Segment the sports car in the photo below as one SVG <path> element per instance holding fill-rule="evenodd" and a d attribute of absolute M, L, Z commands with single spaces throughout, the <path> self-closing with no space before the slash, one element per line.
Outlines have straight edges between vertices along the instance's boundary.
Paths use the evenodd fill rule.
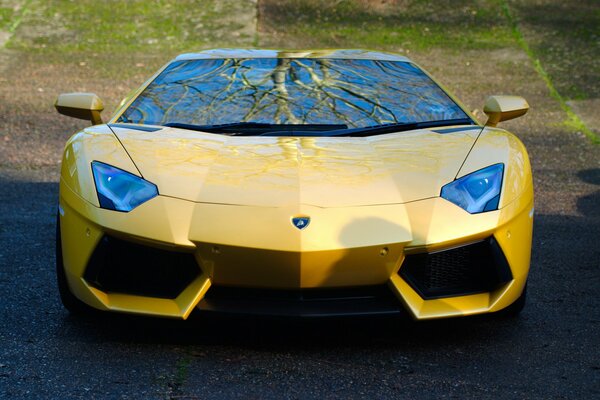
<path fill-rule="evenodd" d="M 92 125 L 68 139 L 62 160 L 57 225 L 57 284 L 63 304 L 70 312 L 109 311 L 186 319 L 193 311 L 299 317 L 407 314 L 420 320 L 488 313 L 516 314 L 524 307 L 532 241 L 533 205 L 532 175 L 526 148 L 516 136 L 496 127 L 499 122 L 526 114 L 529 105 L 519 96 L 490 96 L 485 102 L 486 123 L 481 125 L 463 105 L 418 65 L 402 55 L 362 50 L 283 51 L 219 49 L 179 55 L 124 100 L 107 123 L 102 121 L 103 102 L 93 93 L 61 94 L 54 105 L 59 113 L 91 121 Z"/>

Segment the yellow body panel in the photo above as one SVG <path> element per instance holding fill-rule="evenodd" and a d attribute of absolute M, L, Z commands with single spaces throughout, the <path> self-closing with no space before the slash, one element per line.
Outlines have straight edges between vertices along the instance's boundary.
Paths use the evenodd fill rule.
<path fill-rule="evenodd" d="M 387 284 L 416 319 L 438 318 L 497 311 L 513 303 L 523 291 L 529 269 L 533 216 L 533 193 L 530 164 L 523 144 L 513 135 L 498 128 L 468 127 L 447 133 L 424 130 L 360 138 L 344 137 L 235 137 L 169 128 L 151 132 L 99 125 L 72 136 L 65 149 L 60 182 L 60 220 L 64 267 L 70 289 L 77 298 L 97 309 L 186 318 L 213 285 L 278 289 L 345 287 Z M 150 246 L 194 254 L 202 273 L 174 300 L 102 292 L 85 281 L 83 274 L 94 250 L 104 234 Z M 493 292 L 466 296 L 425 300 L 398 275 L 406 254 L 436 251 L 482 240 L 494 236 L 507 260 L 514 279 Z M 90 165 L 97 160 L 135 174 L 157 185 L 159 195 L 127 213 L 100 209 Z M 473 215 L 439 196 L 442 185 L 497 162 L 505 165 L 499 209 Z M 290 218 L 300 215 L 311 216 L 310 226 L 300 231 L 293 226 Z"/>
<path fill-rule="evenodd" d="M 473 129 L 446 135 L 424 130 L 363 138 L 291 137 L 234 137 L 169 128 L 156 132 L 146 132 L 116 127 L 114 131 L 135 161 L 144 178 L 156 184 L 162 194 L 198 202 L 276 207 L 300 204 L 330 207 L 403 203 L 425 198 L 438 196 L 441 186 L 453 180 L 474 142 L 480 130 Z"/>
<path fill-rule="evenodd" d="M 99 206 L 98 198 L 90 166 L 92 161 L 100 159 L 104 162 L 139 176 L 137 169 L 118 140 L 106 125 L 101 125 L 86 129 L 72 136 L 68 141 L 64 150 L 63 159 L 61 166 L 61 178 L 72 190 L 92 204 Z"/>
<path fill-rule="evenodd" d="M 484 133 L 482 138 L 491 142 L 478 142 L 461 172 L 467 173 L 489 164 L 491 159 L 507 164 L 500 210 L 473 215 L 434 194 L 443 183 L 436 179 L 423 182 L 429 187 L 422 192 L 423 200 L 375 205 L 353 205 L 346 192 L 329 189 L 321 199 L 313 197 L 320 205 L 305 204 L 301 200 L 298 177 L 288 188 L 291 196 L 274 191 L 267 204 L 239 204 L 207 203 L 160 195 L 128 213 L 120 213 L 99 208 L 89 167 L 91 161 L 100 159 L 136 174 L 135 166 L 101 127 L 89 129 L 75 136 L 67 145 L 60 188 L 63 215 L 61 221 L 65 268 L 71 289 L 77 297 L 96 308 L 186 318 L 213 282 L 220 285 L 278 288 L 340 287 L 388 283 L 417 319 L 431 318 L 496 311 L 510 304 L 522 291 L 529 267 L 533 198 L 528 159 L 519 142 L 512 135 L 496 130 Z M 99 239 L 104 233 L 142 243 L 195 253 L 204 273 L 175 300 L 151 299 L 145 297 L 103 293 L 87 284 L 82 277 L 86 265 Z M 514 281 L 493 293 L 424 301 L 397 273 L 405 254 L 443 249 L 493 236 L 497 239 L 510 264 Z M 299 214 L 312 216 L 311 227 L 301 231 L 294 228 L 288 219 Z M 406 169 L 418 174 L 418 153 L 405 150 Z M 391 147 L 383 137 L 368 148 Z M 423 159 L 433 159 L 432 152 L 424 146 Z M 140 168 L 147 179 L 148 165 L 141 161 Z M 340 179 L 340 186 L 350 185 L 351 177 Z M 226 190 L 244 190 L 236 185 L 226 185 Z M 402 199 L 397 185 L 392 184 L 398 200 Z M 393 175 L 386 170 L 385 179 L 393 183 Z M 422 134 L 424 143 L 432 140 L 427 133 Z M 184 185 L 191 186 L 191 181 L 179 176 Z M 396 164 L 398 174 L 409 174 Z M 270 186 L 265 184 L 263 195 L 267 196 Z M 81 153 L 74 155 L 75 163 L 70 161 L 77 148 Z M 479 160 L 480 150 L 488 156 Z M 384 155 L 378 165 L 386 165 Z M 512 146 L 497 146 L 508 141 Z M 157 163 L 157 169 L 169 164 L 163 164 Z M 185 177 L 194 179 L 194 172 Z M 89 179 L 82 184 L 82 175 Z M 505 197 L 513 199 L 506 205 Z M 256 143 L 247 146 L 256 149 Z M 223 176 L 224 183 L 231 178 Z"/>

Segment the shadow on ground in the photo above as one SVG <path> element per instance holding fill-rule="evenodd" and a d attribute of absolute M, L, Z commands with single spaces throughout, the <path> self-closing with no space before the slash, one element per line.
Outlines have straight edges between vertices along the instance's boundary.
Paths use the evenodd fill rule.
<path fill-rule="evenodd" d="M 294 319 L 261 317 L 259 318 L 195 313 L 186 321 L 180 321 L 116 315 L 74 316 L 66 316 L 62 323 L 69 326 L 70 335 L 75 331 L 80 335 L 84 335 L 92 342 L 109 341 L 214 346 L 230 345 L 249 348 L 264 347 L 290 350 L 294 349 L 367 346 L 394 343 L 400 346 L 413 342 L 427 342 L 434 347 L 436 342 L 447 345 L 449 341 L 468 342 L 476 342 L 487 339 L 500 329 L 504 330 L 508 328 L 517 333 L 516 327 L 524 322 L 517 319 L 505 317 L 474 317 L 457 320 L 423 322 L 417 323 L 405 317 L 335 318 Z"/>
<path fill-rule="evenodd" d="M 53 171 L 0 171 L 0 246 L 1 340 L 0 361 L 4 366 L 0 377 L 11 395 L 28 397 L 17 383 L 35 381 L 35 393 L 42 397 L 59 393 L 67 395 L 74 382 L 108 396 L 116 391 L 138 397 L 142 392 L 162 399 L 166 391 L 176 396 L 197 392 L 209 398 L 234 397 L 245 390 L 254 390 L 257 397 L 276 397 L 289 390 L 306 399 L 311 388 L 300 383 L 307 380 L 321 388 L 337 388 L 349 396 L 359 389 L 371 394 L 420 393 L 424 390 L 460 396 L 493 396 L 510 388 L 510 393 L 547 397 L 589 395 L 598 367 L 595 349 L 600 316 L 596 294 L 600 251 L 596 245 L 600 232 L 597 209 L 599 193 L 588 190 L 576 202 L 580 215 L 535 215 L 533 254 L 527 306 L 519 318 L 480 317 L 415 323 L 408 318 L 314 319 L 265 319 L 194 314 L 186 321 L 155 319 L 112 314 L 75 317 L 68 314 L 59 303 L 54 268 L 54 235 L 58 186 Z M 573 181 L 597 185 L 599 169 L 588 169 L 572 175 Z M 108 372 L 90 377 L 89 371 L 101 364 Z M 457 371 L 468 371 L 468 377 L 460 378 Z M 518 371 L 527 371 L 527 383 Z M 394 373 L 404 377 L 400 384 Z M 122 385 L 111 390 L 114 381 Z M 554 380 L 562 385 L 547 385 Z"/>
<path fill-rule="evenodd" d="M 578 198 L 577 203 L 577 208 L 580 213 L 586 216 L 596 218 L 600 217 L 600 188 L 598 188 L 594 193 Z M 600 186 L 600 168 L 596 168 L 594 169 L 580 170 L 577 175 L 581 181 L 594 185 Z"/>

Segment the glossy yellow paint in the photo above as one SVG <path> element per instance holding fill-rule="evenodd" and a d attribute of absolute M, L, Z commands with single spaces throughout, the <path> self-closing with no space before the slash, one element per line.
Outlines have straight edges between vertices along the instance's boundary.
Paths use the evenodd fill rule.
<path fill-rule="evenodd" d="M 511 268 L 514 280 L 491 293 L 479 294 L 430 300 L 423 300 L 397 273 L 390 276 L 390 285 L 400 299 L 417 319 L 442 318 L 498 311 L 508 306 L 519 297 L 523 290 L 529 270 L 532 234 L 533 192 L 528 190 L 521 197 L 501 210 L 474 215 L 470 215 L 460 208 L 441 199 L 434 199 L 413 203 L 412 209 L 408 209 L 409 215 L 414 216 L 415 241 L 409 244 L 405 252 L 409 254 L 438 251 L 482 240 L 493 235 L 502 249 Z M 462 226 L 450 221 L 464 221 L 466 216 L 468 222 Z M 435 210 L 431 215 L 428 210 Z"/>
<path fill-rule="evenodd" d="M 104 108 L 102 101 L 98 96 L 92 93 L 69 93 L 59 95 L 55 103 L 55 107 L 58 112 L 65 115 L 81 119 L 89 120 L 94 125 L 101 124 L 102 120 L 100 115 Z"/>
<path fill-rule="evenodd" d="M 101 159 L 106 163 L 140 176 L 134 164 L 121 144 L 109 128 L 105 125 L 90 127 L 72 136 L 67 142 L 64 150 L 61 168 L 61 180 L 81 197 L 95 206 L 99 206 L 98 199 L 90 165 L 92 161 Z"/>
<path fill-rule="evenodd" d="M 533 215 L 533 194 L 530 164 L 524 146 L 514 135 L 500 129 L 473 126 L 447 134 L 424 130 L 359 138 L 234 137 L 168 128 L 150 132 L 99 125 L 75 134 L 65 146 L 60 183 L 60 221 L 64 263 L 69 288 L 78 298 L 97 309 L 186 318 L 213 284 L 222 285 L 279 288 L 304 288 L 358 286 L 387 283 L 417 320 L 497 311 L 511 304 L 522 293 L 529 269 Z M 91 255 L 104 233 L 142 244 L 194 254 L 202 274 L 174 300 L 106 293 L 90 286 L 82 277 Z M 423 300 L 398 274 L 405 254 L 442 250 L 492 237 L 496 238 L 509 263 L 514 279 L 492 293 L 431 300 Z M 121 168 L 156 184 L 160 195 L 127 213 L 100 209 L 90 166 L 94 159 Z M 499 210 L 473 215 L 439 197 L 442 185 L 494 163 L 503 163 L 505 167 Z M 289 220 L 294 215 L 309 215 L 312 219 L 309 228 L 298 231 Z M 112 118 L 112 123 L 142 89 L 143 85 Z M 182 57 L 217 57 L 220 53 L 200 54 Z"/>
<path fill-rule="evenodd" d="M 166 128 L 158 132 L 142 132 L 137 130 L 114 127 L 115 133 L 131 155 L 144 178 L 158 185 L 161 194 L 198 202 L 278 207 L 297 204 L 306 204 L 324 207 L 338 207 L 403 203 L 439 195 L 441 186 L 453 180 L 474 142 L 480 130 L 472 129 L 445 135 L 425 130 L 362 138 L 292 137 L 236 137 Z M 337 190 L 330 190 L 333 184 Z"/>
<path fill-rule="evenodd" d="M 525 147 L 521 141 L 515 136 L 500 129 L 486 127 L 470 153 L 464 164 L 458 173 L 457 178 L 461 177 L 485 167 L 491 165 L 490 161 L 491 157 L 496 162 L 502 162 L 505 166 L 502 193 L 499 206 L 501 209 L 512 202 L 523 193 L 524 188 L 531 188 L 533 184 L 530 163 Z"/>
<path fill-rule="evenodd" d="M 156 133 L 116 131 L 137 163 L 133 164 L 114 136 L 103 126 L 87 129 L 72 138 L 66 147 L 60 188 L 61 220 L 64 262 L 72 292 L 89 305 L 102 309 L 186 318 L 212 284 L 278 288 L 334 287 L 389 283 L 417 319 L 435 318 L 499 310 L 516 299 L 522 290 L 528 272 L 531 237 L 533 196 L 529 162 L 521 142 L 506 131 L 486 128 L 459 173 L 461 159 L 473 144 L 475 130 L 445 134 L 423 132 L 339 140 L 320 138 L 241 138 L 237 141 L 218 135 L 169 131 Z M 132 241 L 194 253 L 204 273 L 175 300 L 151 299 L 137 296 L 106 294 L 91 287 L 82 279 L 83 271 L 99 239 L 105 233 Z M 494 235 L 501 245 L 513 271 L 514 281 L 493 293 L 424 301 L 397 274 L 406 253 L 440 250 L 483 239 Z M 136 164 L 144 178 L 158 183 L 160 195 L 128 213 L 99 209 L 89 165 L 94 160 L 101 160 L 138 175 Z M 438 196 L 442 185 L 472 171 L 497 162 L 506 163 L 501 210 L 472 215 Z M 299 214 L 312 216 L 310 228 L 300 231 L 291 226 L 290 217 Z M 321 165 L 308 156 L 317 151 L 328 159 Z M 236 155 L 240 169 L 228 169 L 227 164 L 235 162 Z M 168 185 L 168 175 L 174 176 L 175 184 Z M 139 144 L 133 139 L 136 133 L 140 138 Z"/>
<path fill-rule="evenodd" d="M 485 102 L 483 111 L 489 117 L 486 125 L 494 127 L 500 122 L 516 118 L 525 115 L 529 108 L 527 101 L 523 98 L 519 96 L 509 96 L 503 95 L 501 96 L 490 96 Z"/>

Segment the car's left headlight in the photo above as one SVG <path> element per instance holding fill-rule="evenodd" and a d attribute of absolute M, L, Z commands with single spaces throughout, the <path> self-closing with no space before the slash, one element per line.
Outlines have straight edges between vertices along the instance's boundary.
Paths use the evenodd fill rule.
<path fill-rule="evenodd" d="M 504 164 L 501 163 L 492 165 L 462 177 L 442 187 L 441 193 L 441 197 L 459 206 L 472 214 L 496 210 L 498 207 L 502 183 Z"/>
<path fill-rule="evenodd" d="M 128 212 L 143 203 L 157 196 L 158 192 L 156 185 L 128 172 L 104 163 L 92 161 L 92 170 L 101 209 L 102 208 L 118 211 Z"/>

